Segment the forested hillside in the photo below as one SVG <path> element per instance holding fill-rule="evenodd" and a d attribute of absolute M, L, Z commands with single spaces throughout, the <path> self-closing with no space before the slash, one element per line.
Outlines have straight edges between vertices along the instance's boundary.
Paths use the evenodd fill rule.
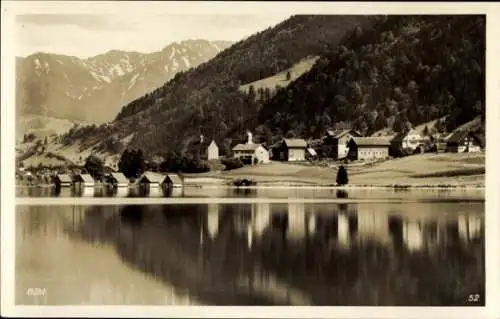
<path fill-rule="evenodd" d="M 327 128 L 337 123 L 345 123 L 367 134 L 388 126 L 399 132 L 409 123 L 416 125 L 447 115 L 446 127 L 449 131 L 479 115 L 485 116 L 485 16 L 390 16 L 371 27 L 357 28 L 355 33 L 331 53 L 323 56 L 310 71 L 286 88 L 279 91 L 273 99 L 265 103 L 259 114 L 260 130 L 269 130 L 273 137 L 285 135 L 318 136 Z"/>
<path fill-rule="evenodd" d="M 89 145 L 100 143 L 116 153 L 122 148 L 121 142 L 126 138 L 129 148 L 140 148 L 147 154 L 163 154 L 172 150 L 183 151 L 202 134 L 208 139 L 217 139 L 223 154 L 235 143 L 245 139 L 247 130 L 254 132 L 254 140 L 271 143 L 283 136 L 319 137 L 325 129 L 340 124 L 351 125 L 367 134 L 389 125 L 400 131 L 410 122 L 415 125 L 446 115 L 449 131 L 481 114 L 484 118 L 485 16 L 435 16 L 296 16 L 236 44 L 195 69 L 181 73 L 162 87 L 124 107 L 112 125 L 74 130 L 64 137 L 65 143 L 72 143 L 77 139 Z M 306 56 L 321 56 L 311 70 L 271 96 L 264 91 L 250 90 L 246 95 L 239 90 L 240 86 L 283 71 Z"/>

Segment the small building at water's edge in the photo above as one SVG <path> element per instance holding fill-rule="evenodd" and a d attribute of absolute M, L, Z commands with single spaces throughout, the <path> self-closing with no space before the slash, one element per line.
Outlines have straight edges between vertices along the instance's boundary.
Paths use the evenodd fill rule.
<path fill-rule="evenodd" d="M 53 181 L 57 188 L 58 187 L 70 187 L 73 185 L 73 181 L 70 175 L 68 174 L 58 174 L 53 177 Z"/>
<path fill-rule="evenodd" d="M 118 172 L 119 173 L 112 172 L 114 173 L 110 173 L 107 178 L 107 182 L 114 187 L 128 187 L 130 183 L 129 179 L 122 173 Z"/>
<path fill-rule="evenodd" d="M 94 187 L 95 185 L 95 181 L 93 177 L 89 174 L 76 174 L 74 177 L 74 181 L 75 185 L 78 185 L 82 187 Z"/>

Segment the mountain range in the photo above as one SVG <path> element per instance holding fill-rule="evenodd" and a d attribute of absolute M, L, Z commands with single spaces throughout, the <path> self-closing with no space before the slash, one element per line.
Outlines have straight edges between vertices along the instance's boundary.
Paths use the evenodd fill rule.
<path fill-rule="evenodd" d="M 113 120 L 122 106 L 157 88 L 175 76 L 178 72 L 187 70 L 209 60 L 232 44 L 224 41 L 186 40 L 179 43 L 172 43 L 160 51 L 151 53 L 130 52 L 115 50 L 85 59 L 57 54 L 43 53 L 36 53 L 26 57 L 18 57 L 16 61 L 16 115 L 21 123 L 24 117 L 39 117 L 99 124 Z"/>

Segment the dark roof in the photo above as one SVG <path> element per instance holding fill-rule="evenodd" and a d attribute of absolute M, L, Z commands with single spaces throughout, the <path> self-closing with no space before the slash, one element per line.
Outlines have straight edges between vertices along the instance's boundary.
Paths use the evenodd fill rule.
<path fill-rule="evenodd" d="M 354 137 L 350 140 L 353 141 L 359 146 L 389 146 L 390 144 L 389 140 L 385 138 L 381 137 Z"/>
<path fill-rule="evenodd" d="M 448 143 L 460 143 L 465 137 L 469 136 L 473 138 L 478 142 L 482 144 L 483 141 L 475 134 L 473 132 L 465 130 L 458 130 L 460 131 L 456 131 L 449 136 L 447 140 Z"/>
<path fill-rule="evenodd" d="M 295 139 L 285 139 L 283 140 L 287 147 L 290 148 L 306 148 L 307 146 L 307 142 L 303 139 L 293 138 Z"/>
<path fill-rule="evenodd" d="M 340 138 L 348 133 L 350 133 L 354 135 L 361 136 L 361 133 L 353 129 L 338 129 L 336 130 L 327 130 L 327 135 L 336 138 Z"/>

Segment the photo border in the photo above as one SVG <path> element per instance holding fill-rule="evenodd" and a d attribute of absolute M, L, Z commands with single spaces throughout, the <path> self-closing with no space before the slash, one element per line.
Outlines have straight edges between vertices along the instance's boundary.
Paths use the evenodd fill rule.
<path fill-rule="evenodd" d="M 495 3 L 437 2 L 430 3 L 372 2 L 221 2 L 206 1 L 202 2 L 172 1 L 168 2 L 110 1 L 1 1 L 1 37 L 2 41 L 1 52 L 1 169 L 1 306 L 2 316 L 51 317 L 185 317 L 279 317 L 302 318 L 306 317 L 329 318 L 340 316 L 344 318 L 358 318 L 362 317 L 381 318 L 497 318 L 500 311 L 499 277 L 500 259 L 498 228 L 499 194 L 498 171 L 495 164 L 499 162 L 498 146 L 493 143 L 500 141 L 499 128 L 500 88 L 499 73 L 500 6 Z M 197 307 L 171 306 L 20 306 L 14 305 L 15 222 L 15 178 L 14 174 L 15 162 L 15 102 L 14 51 L 16 38 L 14 24 L 15 15 L 33 13 L 121 14 L 127 12 L 138 14 L 162 11 L 172 14 L 257 14 L 277 12 L 295 14 L 438 14 L 487 14 L 486 59 L 486 139 L 489 143 L 486 155 L 485 224 L 486 251 L 485 262 L 485 275 L 486 307 L 252 307 L 234 307 L 212 306 Z"/>

